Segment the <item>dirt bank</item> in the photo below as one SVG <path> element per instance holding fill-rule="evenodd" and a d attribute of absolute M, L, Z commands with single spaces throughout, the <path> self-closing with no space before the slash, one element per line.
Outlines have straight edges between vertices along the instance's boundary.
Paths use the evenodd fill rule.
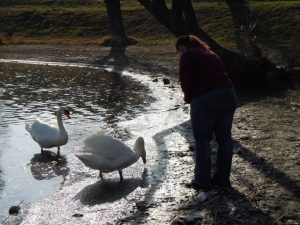
<path fill-rule="evenodd" d="M 296 84 L 294 88 L 267 96 L 239 96 L 240 104 L 235 116 L 233 131 L 233 135 L 235 142 L 235 151 L 232 175 L 232 188 L 227 190 L 215 190 L 205 202 L 198 202 L 197 193 L 183 187 L 182 183 L 192 178 L 193 164 L 193 153 L 189 147 L 193 142 L 189 121 L 183 121 L 167 130 L 154 136 L 160 144 L 159 160 L 156 172 L 165 171 L 159 175 L 151 174 L 150 184 L 147 184 L 148 191 L 137 200 L 134 207 L 116 223 L 121 224 L 168 224 L 172 222 L 176 224 L 272 224 L 296 225 L 300 223 L 300 159 L 299 155 L 300 143 L 300 87 Z M 100 65 L 108 65 L 119 70 L 126 70 L 150 74 L 154 77 L 159 77 L 158 82 L 162 82 L 161 78 L 168 76 L 171 80 L 171 84 L 163 87 L 169 89 L 170 98 L 176 93 L 180 92 L 176 79 L 176 58 L 172 48 L 164 49 L 160 47 L 131 47 L 124 49 L 111 50 L 107 48 L 95 47 L 31 46 L 0 46 L 1 58 L 72 62 L 79 62 Z M 176 132 L 180 133 L 186 139 L 177 143 L 170 140 L 165 145 L 161 142 L 167 133 L 176 140 Z M 188 107 L 179 101 L 178 105 L 171 111 L 182 110 L 188 116 Z"/>

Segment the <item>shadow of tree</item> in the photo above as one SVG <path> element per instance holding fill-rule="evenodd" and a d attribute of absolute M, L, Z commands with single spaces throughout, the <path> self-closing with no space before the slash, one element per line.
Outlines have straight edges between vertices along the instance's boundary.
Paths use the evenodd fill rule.
<path fill-rule="evenodd" d="M 239 142 L 235 141 L 235 147 L 239 149 L 239 157 L 240 157 L 244 160 L 250 163 L 252 167 L 253 167 L 263 175 L 267 178 L 271 179 L 277 183 L 281 186 L 285 188 L 293 194 L 295 198 L 297 198 L 299 202 L 300 200 L 300 190 L 299 181 L 294 180 L 292 179 L 283 172 L 275 168 L 274 167 L 271 163 L 267 162 L 263 157 L 258 156 L 253 152 L 242 145 Z"/>
<path fill-rule="evenodd" d="M 153 138 L 155 142 L 157 147 L 158 155 L 159 160 L 158 160 L 156 165 L 153 166 L 152 170 L 152 174 L 155 174 L 155 177 L 153 177 L 154 181 L 152 182 L 150 187 L 147 191 L 144 196 L 145 196 L 143 200 L 144 205 L 145 205 L 149 204 L 152 200 L 154 195 L 158 189 L 159 185 L 164 181 L 164 174 L 166 173 L 166 169 L 168 164 L 168 159 L 167 154 L 168 152 L 164 138 L 165 137 L 173 133 L 173 132 L 177 132 L 181 134 L 187 141 L 192 141 L 191 131 L 190 133 L 186 131 L 191 129 L 191 126 L 190 121 L 186 121 L 176 126 L 162 131 L 154 135 Z M 130 217 L 130 219 L 134 218 L 138 218 L 139 221 L 141 221 L 148 216 L 147 207 L 141 207 L 136 210 Z"/>
<path fill-rule="evenodd" d="M 266 206 L 263 208 L 256 202 L 256 198 L 266 200 L 267 196 L 261 193 L 256 197 L 250 198 L 235 188 L 229 188 L 227 189 L 217 189 L 217 193 L 205 202 L 203 203 L 198 203 L 192 200 L 180 209 L 187 210 L 190 212 L 199 211 L 203 212 L 202 218 L 189 224 L 201 224 L 232 225 L 239 224 L 252 225 L 261 224 L 272 225 L 283 224 L 285 222 L 274 219 L 270 214 L 275 212 Z M 275 168 L 263 158 L 258 156 L 250 150 L 244 147 L 239 142 L 234 141 L 235 145 L 234 147 L 240 158 L 241 158 L 252 166 L 265 177 L 272 180 L 290 192 L 297 200 L 299 202 L 300 187 L 297 181 L 293 180 L 283 172 Z M 254 186 L 253 181 L 247 177 L 240 177 L 235 177 L 240 181 L 240 185 L 248 188 L 249 190 L 259 188 Z M 187 215 L 179 217 L 172 222 L 172 225 L 179 224 L 187 224 L 189 212 Z M 292 214 L 288 218 L 295 219 Z M 259 193 L 255 193 L 256 196 Z"/>
<path fill-rule="evenodd" d="M 80 200 L 82 204 L 91 206 L 108 202 L 114 202 L 126 197 L 131 193 L 137 188 L 140 187 L 144 188 L 148 186 L 147 175 L 147 171 L 145 168 L 142 175 L 142 178 L 135 178 L 125 179 L 121 184 L 119 181 L 113 180 L 97 181 L 96 183 L 87 186 L 74 196 L 74 200 Z"/>
<path fill-rule="evenodd" d="M 225 190 L 220 189 L 216 195 L 207 200 L 207 202 L 202 203 L 188 202 L 186 206 L 182 207 L 181 210 L 188 211 L 187 216 L 181 216 L 176 219 L 171 223 L 172 225 L 187 224 L 204 224 L 227 225 L 233 225 L 237 224 L 252 225 L 262 224 L 267 225 L 274 225 L 279 224 L 271 217 L 265 212 L 258 208 L 254 206 L 252 202 L 245 195 L 234 188 L 230 188 Z M 188 217 L 188 215 L 195 211 L 199 211 L 203 213 L 201 218 L 194 220 Z"/>
<path fill-rule="evenodd" d="M 145 71 L 149 74 L 156 74 L 158 73 L 163 74 L 167 74 L 172 77 L 176 72 L 174 72 L 172 64 L 167 66 L 166 62 L 161 63 L 158 59 L 155 64 L 155 59 L 151 58 L 151 60 L 147 62 L 147 57 L 142 57 L 144 53 L 146 55 L 150 53 L 146 51 L 139 50 L 139 54 L 136 56 L 132 56 L 130 57 L 126 55 L 127 46 L 123 47 L 111 47 L 110 51 L 108 55 L 101 58 L 92 62 L 91 64 L 97 67 L 103 68 L 107 67 L 113 70 L 121 72 L 125 70 L 125 68 L 130 69 L 127 67 L 131 66 L 134 70 Z"/>
<path fill-rule="evenodd" d="M 111 47 L 110 52 L 107 56 L 105 56 L 102 58 L 97 60 L 92 63 L 94 65 L 98 65 L 106 67 L 106 66 L 110 66 L 111 68 L 112 69 L 118 71 L 123 71 L 125 67 L 129 64 L 129 59 L 126 55 L 126 46 L 122 46 L 124 47 Z"/>
<path fill-rule="evenodd" d="M 271 217 L 269 213 L 255 205 L 251 200 L 237 189 L 232 188 L 225 191 L 219 189 L 217 195 L 212 199 L 216 198 L 216 200 L 204 204 L 195 206 L 192 210 L 205 210 L 206 213 L 210 214 L 214 221 L 210 224 L 266 224 L 271 224 L 276 225 L 278 221 Z M 153 169 L 152 173 L 156 175 L 153 179 L 153 181 L 144 198 L 144 202 L 146 205 L 152 201 L 153 197 L 161 183 L 163 183 L 168 163 L 168 151 L 164 138 L 174 132 L 178 132 L 186 139 L 187 143 L 192 144 L 194 143 L 190 121 L 186 121 L 171 128 L 161 131 L 153 136 L 157 146 L 158 156 L 159 159 Z M 260 172 L 266 176 L 272 179 L 282 186 L 286 188 L 293 193 L 295 197 L 299 199 L 299 185 L 285 174 L 272 166 L 270 163 L 266 162 L 263 158 L 259 157 L 249 150 L 244 148 L 235 141 L 235 148 L 242 151 L 239 151 L 239 156 L 252 165 Z M 130 218 L 137 218 L 141 221 L 148 216 L 147 207 L 137 210 Z M 198 221 L 199 225 L 202 221 Z M 196 223 L 190 223 L 193 224 L 198 224 Z M 242 185 L 247 185 L 246 183 Z"/>

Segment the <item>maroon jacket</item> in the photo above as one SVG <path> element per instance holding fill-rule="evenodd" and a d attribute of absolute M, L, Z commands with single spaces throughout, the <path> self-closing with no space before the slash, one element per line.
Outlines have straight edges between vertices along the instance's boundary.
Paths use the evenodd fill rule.
<path fill-rule="evenodd" d="M 179 72 L 179 79 L 184 96 L 184 101 L 189 104 L 195 96 L 196 97 L 215 88 L 220 87 L 232 87 L 232 84 L 229 78 L 224 69 L 222 62 L 218 56 L 212 51 L 208 49 L 200 47 L 195 47 L 185 51 L 180 57 Z"/>

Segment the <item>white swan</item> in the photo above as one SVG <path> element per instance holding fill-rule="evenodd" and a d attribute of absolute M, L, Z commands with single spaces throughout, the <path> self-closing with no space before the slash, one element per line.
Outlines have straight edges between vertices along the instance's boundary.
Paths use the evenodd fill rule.
<path fill-rule="evenodd" d="M 90 154 L 80 155 L 74 154 L 88 167 L 95 169 L 100 171 L 99 175 L 102 180 L 103 178 L 103 173 L 107 173 L 118 170 L 120 177 L 120 182 L 124 181 L 123 180 L 122 169 L 127 167 L 138 161 L 139 158 L 141 157 L 144 163 L 146 163 L 146 154 L 144 144 L 144 140 L 141 136 L 137 139 L 134 145 L 133 150 L 125 144 L 119 140 L 107 135 L 105 135 L 103 131 L 98 131 L 98 132 L 88 137 L 84 142 L 83 151 Z"/>
<path fill-rule="evenodd" d="M 38 120 L 36 120 L 31 124 L 26 124 L 25 128 L 31 135 L 32 139 L 40 145 L 41 149 L 41 154 L 43 154 L 43 148 L 48 148 L 57 147 L 58 149 L 57 153 L 57 157 L 60 157 L 60 146 L 65 145 L 68 141 L 68 136 L 67 132 L 64 127 L 62 121 L 62 116 L 63 114 L 70 118 L 70 114 L 69 110 L 65 107 L 60 107 L 57 112 L 57 125 L 51 125 L 42 121 Z"/>

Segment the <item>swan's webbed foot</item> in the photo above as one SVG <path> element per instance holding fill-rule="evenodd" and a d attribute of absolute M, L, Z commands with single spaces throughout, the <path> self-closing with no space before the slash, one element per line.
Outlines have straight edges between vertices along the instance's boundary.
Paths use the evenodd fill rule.
<path fill-rule="evenodd" d="M 122 170 L 118 170 L 120 177 L 120 183 L 124 181 L 123 180 Z"/>
<path fill-rule="evenodd" d="M 101 179 L 102 181 L 103 179 L 103 174 L 99 169 L 99 176 Z"/>

